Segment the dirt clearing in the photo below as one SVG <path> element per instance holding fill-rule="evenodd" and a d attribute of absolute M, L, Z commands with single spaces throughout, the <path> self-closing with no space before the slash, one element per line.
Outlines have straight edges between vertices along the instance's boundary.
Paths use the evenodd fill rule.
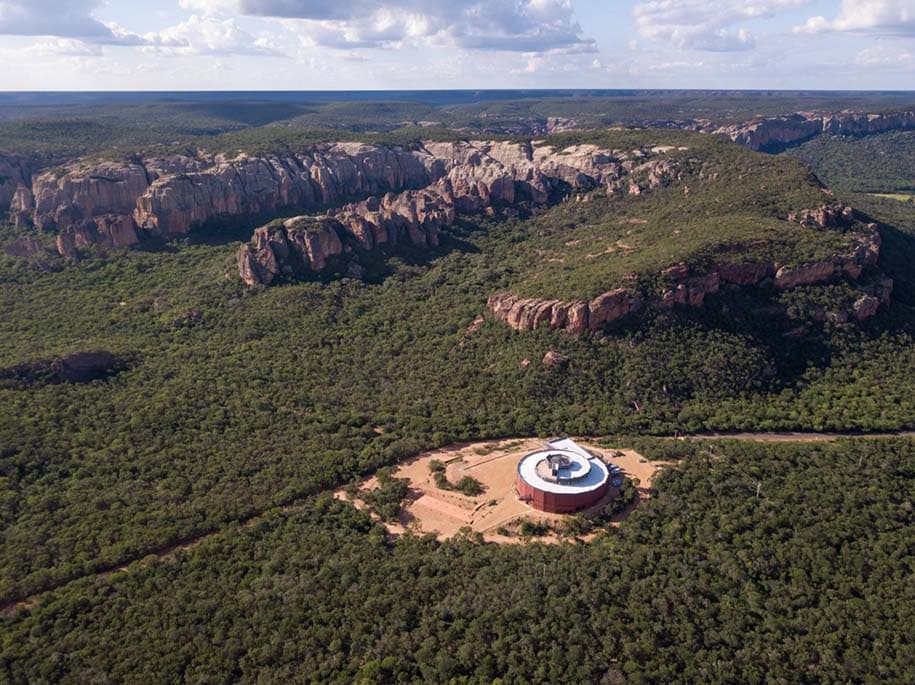
<path fill-rule="evenodd" d="M 515 487 L 518 463 L 524 455 L 543 448 L 544 441 L 537 438 L 467 443 L 422 453 L 395 468 L 392 476 L 408 480 L 408 494 L 402 506 L 399 521 L 384 524 L 393 535 L 401 534 L 408 529 L 417 533 L 432 533 L 443 539 L 471 531 L 482 535 L 485 540 L 506 543 L 523 542 L 528 537 L 515 534 L 523 522 L 552 525 L 560 523 L 565 516 L 537 511 L 518 499 Z M 614 517 L 613 522 L 618 523 L 642 500 L 647 498 L 652 479 L 664 463 L 649 461 L 633 450 L 605 448 L 588 439 L 575 439 L 580 445 L 621 470 L 615 478 L 627 477 L 638 483 L 638 498 L 633 506 Z M 483 493 L 471 496 L 456 490 L 438 487 L 432 467 L 434 461 L 444 465 L 444 477 L 452 486 L 468 476 L 482 484 Z M 587 517 L 602 511 L 613 498 L 619 495 L 618 489 L 612 486 L 608 497 L 584 513 Z M 376 478 L 370 478 L 360 485 L 362 489 L 371 490 L 379 486 Z M 559 539 L 553 531 L 535 538 L 548 543 Z M 334 493 L 337 498 L 350 500 L 344 488 Z M 358 497 L 352 502 L 361 509 L 366 505 Z"/>

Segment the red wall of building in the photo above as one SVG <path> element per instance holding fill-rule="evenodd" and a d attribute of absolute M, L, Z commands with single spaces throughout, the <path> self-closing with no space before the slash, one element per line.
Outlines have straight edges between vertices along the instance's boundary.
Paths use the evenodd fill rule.
<path fill-rule="evenodd" d="M 535 509 L 549 513 L 568 513 L 580 510 L 596 504 L 599 500 L 605 496 L 609 489 L 609 482 L 595 490 L 587 493 L 566 494 L 546 492 L 533 487 L 527 483 L 519 476 L 517 480 L 517 489 L 520 499 L 527 501 Z"/>

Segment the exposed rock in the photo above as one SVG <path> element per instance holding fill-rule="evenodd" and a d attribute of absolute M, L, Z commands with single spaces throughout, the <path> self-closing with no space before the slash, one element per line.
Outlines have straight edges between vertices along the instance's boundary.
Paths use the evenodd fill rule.
<path fill-rule="evenodd" d="M 541 363 L 546 366 L 564 368 L 569 364 L 570 360 L 568 356 L 549 350 L 544 356 Z"/>
<path fill-rule="evenodd" d="M 660 275 L 671 284 L 661 295 L 658 304 L 663 307 L 683 306 L 700 307 L 704 305 L 706 297 L 718 293 L 722 282 L 743 286 L 758 285 L 772 275 L 775 288 L 783 290 L 805 285 L 821 284 L 843 277 L 856 281 L 867 267 L 876 267 L 880 251 L 880 236 L 876 232 L 853 235 L 851 253 L 830 259 L 792 267 L 752 262 L 716 265 L 706 274 L 691 276 L 687 265 L 680 263 L 664 269 Z M 589 301 L 567 302 L 553 299 L 521 298 L 511 293 L 501 293 L 490 296 L 486 306 L 496 319 L 517 330 L 530 330 L 547 324 L 550 328 L 578 334 L 588 331 L 597 331 L 642 308 L 644 296 L 630 287 L 608 291 Z M 888 302 L 893 284 L 891 279 L 884 277 L 864 287 L 869 297 L 853 312 L 858 321 L 874 314 L 872 299 L 878 304 Z M 846 321 L 848 312 L 830 313 L 822 311 L 819 320 Z M 784 311 L 780 305 L 765 315 L 780 315 Z"/>
<path fill-rule="evenodd" d="M 34 198 L 30 189 L 24 185 L 18 185 L 12 197 L 10 204 L 10 219 L 12 224 L 17 227 L 25 227 L 31 225 L 32 221 L 32 215 L 34 208 Z"/>
<path fill-rule="evenodd" d="M 759 150 L 787 145 L 802 142 L 822 132 L 822 120 L 817 117 L 811 118 L 802 114 L 791 115 L 767 118 L 716 129 L 715 133 L 728 136 L 732 140 L 753 150 Z"/>
<path fill-rule="evenodd" d="M 689 269 L 686 264 L 681 262 L 680 263 L 662 270 L 661 275 L 666 278 L 671 278 L 675 280 L 681 280 L 687 278 L 689 275 Z"/>
<path fill-rule="evenodd" d="M 845 256 L 838 256 L 831 259 L 790 267 L 783 266 L 777 269 L 775 275 L 775 286 L 780 289 L 788 289 L 803 285 L 825 283 L 842 276 L 857 280 L 861 275 L 864 268 L 876 266 L 879 256 L 881 241 L 879 234 L 875 232 L 870 234 L 861 234 L 854 236 L 852 254 Z"/>
<path fill-rule="evenodd" d="M 684 305 L 694 307 L 699 307 L 703 305 L 706 295 L 718 293 L 720 286 L 720 277 L 716 271 L 705 275 L 686 279 L 671 289 L 664 292 L 661 301 L 662 306 Z"/>
<path fill-rule="evenodd" d="M 733 140 L 754 150 L 776 149 L 802 142 L 820 134 L 857 135 L 879 133 L 896 130 L 915 130 L 915 111 L 878 114 L 868 114 L 850 113 L 832 114 L 802 113 L 758 119 L 749 122 L 713 129 L 713 133 L 725 135 Z"/>
<path fill-rule="evenodd" d="M 789 221 L 808 227 L 823 229 L 828 228 L 846 228 L 852 226 L 855 220 L 853 208 L 841 202 L 833 202 L 814 209 L 808 209 L 788 214 Z"/>
<path fill-rule="evenodd" d="M 59 254 L 65 258 L 73 260 L 78 259 L 78 250 L 77 252 L 74 236 L 68 233 L 60 233 L 56 239 L 56 246 Z"/>
<path fill-rule="evenodd" d="M 443 181 L 426 189 L 386 195 L 380 200 L 372 197 L 362 202 L 346 205 L 334 216 L 311 217 L 305 216 L 295 217 L 279 224 L 275 222 L 257 229 L 250 243 L 241 247 L 238 254 L 239 275 L 245 283 L 269 285 L 278 275 L 299 275 L 324 271 L 332 259 L 344 254 L 346 241 L 350 241 L 367 250 L 381 244 L 407 243 L 425 247 L 438 245 L 440 229 L 454 221 L 455 215 L 449 182 Z"/>
<path fill-rule="evenodd" d="M 299 217 L 296 221 L 311 223 L 310 231 L 287 231 L 281 236 L 273 224 L 258 229 L 249 246 L 242 247 L 238 256 L 239 274 L 244 282 L 268 284 L 279 274 L 299 274 L 324 270 L 328 257 L 341 254 L 343 242 L 368 251 L 383 244 L 407 243 L 422 247 L 438 246 L 440 229 L 453 223 L 458 213 L 492 213 L 497 208 L 504 212 L 513 211 L 514 205 L 547 203 L 560 188 L 589 188 L 613 182 L 618 178 L 619 166 L 610 154 L 594 146 L 574 146 L 558 152 L 547 146 L 537 147 L 528 144 L 495 142 L 491 143 L 427 143 L 423 149 L 424 167 L 431 175 L 442 174 L 437 180 L 423 188 L 384 195 L 345 205 L 331 217 L 318 219 Z M 529 303 L 519 303 L 506 315 L 513 325 L 529 328 L 544 324 L 565 327 L 566 311 L 553 311 L 553 303 L 538 303 L 534 307 Z M 144 210 L 136 215 L 143 226 L 151 226 Z M 149 197 L 139 199 L 142 207 Z"/>
<path fill-rule="evenodd" d="M 601 294 L 588 303 L 588 326 L 591 331 L 600 330 L 604 325 L 615 322 L 624 317 L 628 314 L 639 310 L 642 302 L 641 295 L 630 291 L 624 288 L 619 288 L 614 290 Z"/>
<path fill-rule="evenodd" d="M 915 111 L 876 114 L 846 113 L 822 117 L 822 129 L 824 133 L 842 135 L 858 135 L 880 133 L 897 130 L 908 130 L 915 129 Z"/>
<path fill-rule="evenodd" d="M 834 277 L 836 270 L 836 263 L 832 260 L 826 260 L 793 267 L 780 267 L 775 274 L 775 287 L 781 289 L 789 289 L 797 286 L 828 282 Z"/>
<path fill-rule="evenodd" d="M 48 255 L 48 250 L 38 240 L 31 236 L 22 236 L 17 239 L 3 248 L 4 253 L 9 256 L 28 259 L 35 257 L 39 257 Z"/>
<path fill-rule="evenodd" d="M 12 202 L 20 187 L 29 188 L 31 184 L 31 162 L 13 155 L 0 155 L 0 212 L 12 208 Z"/>
<path fill-rule="evenodd" d="M 530 330 L 545 326 L 578 334 L 588 331 L 597 331 L 640 309 L 642 304 L 642 296 L 628 289 L 620 288 L 600 295 L 590 301 L 565 302 L 558 300 L 546 300 L 535 298 L 520 298 L 510 293 L 495 294 L 488 299 L 487 307 L 496 319 L 502 321 L 515 330 Z"/>
<path fill-rule="evenodd" d="M 855 301 L 852 307 L 853 314 L 858 321 L 862 321 L 875 315 L 880 305 L 880 299 L 871 295 L 864 295 Z"/>
<path fill-rule="evenodd" d="M 459 342 L 459 346 L 463 347 L 475 333 L 477 333 L 485 324 L 486 320 L 483 314 L 478 314 L 463 333 Z"/>
<path fill-rule="evenodd" d="M 587 144 L 560 150 L 528 143 L 472 141 L 451 143 L 429 142 L 414 149 L 350 143 L 319 145 L 295 155 L 280 157 L 171 156 L 126 162 L 77 162 L 37 175 L 32 186 L 34 204 L 23 194 L 17 203 L 17 220 L 26 221 L 31 213 L 37 226 L 58 232 L 73 229 L 72 241 L 78 246 L 95 240 L 116 246 L 133 243 L 146 235 L 168 237 L 182 235 L 216 217 L 259 215 L 289 209 L 311 210 L 339 204 L 352 196 L 395 194 L 403 202 L 402 192 L 447 182 L 453 211 L 475 213 L 502 206 L 541 205 L 569 189 L 589 189 L 608 184 L 620 177 L 620 165 L 610 152 Z M 378 236 L 369 236 L 359 217 L 352 216 L 351 234 L 360 238 L 367 250 Z M 103 226 L 97 218 L 109 216 Z"/>
<path fill-rule="evenodd" d="M 45 230 L 62 231 L 72 227 L 88 226 L 94 217 L 111 214 L 129 217 L 136 206 L 136 200 L 147 188 L 149 184 L 146 170 L 141 164 L 125 162 L 97 162 L 90 164 L 78 162 L 61 169 L 49 171 L 41 174 L 34 179 L 32 190 L 34 196 L 35 224 Z"/>

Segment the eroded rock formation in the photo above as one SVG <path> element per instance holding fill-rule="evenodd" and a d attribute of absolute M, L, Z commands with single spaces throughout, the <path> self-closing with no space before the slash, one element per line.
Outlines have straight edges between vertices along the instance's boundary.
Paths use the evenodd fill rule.
<path fill-rule="evenodd" d="M 238 255 L 239 275 L 247 285 L 269 284 L 279 275 L 300 275 L 323 271 L 333 259 L 356 246 L 368 250 L 383 244 L 409 243 L 418 246 L 431 247 L 438 246 L 440 229 L 455 221 L 454 199 L 450 183 L 444 180 L 428 188 L 396 194 L 390 193 L 380 199 L 373 197 L 361 202 L 346 205 L 334 216 L 300 216 L 281 222 L 274 222 L 256 230 L 251 241 L 240 248 Z"/>
<path fill-rule="evenodd" d="M 502 321 L 516 330 L 531 330 L 542 326 L 578 334 L 590 331 L 597 331 L 622 319 L 629 314 L 638 311 L 644 302 L 640 293 L 624 288 L 620 288 L 600 294 L 590 301 L 581 300 L 570 302 L 532 298 L 521 298 L 511 293 L 499 293 L 488 298 L 487 307 L 496 319 Z"/>
<path fill-rule="evenodd" d="M 821 134 L 854 135 L 864 135 L 899 130 L 915 130 L 915 111 L 874 114 L 866 114 L 845 112 L 836 114 L 808 113 L 798 113 L 785 116 L 767 117 L 724 127 L 712 128 L 711 132 L 727 136 L 736 142 L 754 150 L 769 150 L 797 144 Z"/>
<path fill-rule="evenodd" d="M 667 159 L 650 160 L 624 167 L 623 153 L 603 150 L 591 145 L 579 145 L 557 151 L 549 146 L 537 146 L 527 143 L 494 142 L 490 143 L 427 143 L 423 149 L 432 176 L 441 171 L 442 176 L 424 188 L 384 196 L 346 205 L 331 217 L 299 217 L 280 226 L 272 224 L 259 228 L 250 243 L 241 247 L 238 256 L 238 269 L 242 280 L 250 285 L 271 283 L 280 274 L 295 275 L 324 270 L 330 257 L 340 256 L 351 248 L 370 250 L 382 244 L 408 243 L 420 246 L 437 246 L 440 229 L 451 224 L 458 213 L 469 214 L 490 213 L 498 209 L 545 205 L 576 190 L 603 188 L 609 193 L 621 193 L 623 180 L 629 178 L 650 190 L 677 180 L 680 171 L 677 163 Z M 306 236 L 320 236 L 324 249 L 312 251 Z M 592 318 L 599 321 L 604 314 L 597 312 Z"/>
<path fill-rule="evenodd" d="M 842 278 L 857 281 L 867 267 L 876 267 L 880 248 L 880 235 L 876 231 L 853 236 L 851 253 L 825 260 L 789 267 L 774 263 L 745 262 L 714 265 L 704 274 L 693 274 L 686 264 L 677 264 L 662 271 L 661 275 L 667 285 L 655 303 L 662 307 L 686 306 L 702 307 L 707 296 L 719 292 L 722 283 L 744 286 L 760 285 L 771 278 L 770 287 L 785 290 L 805 285 L 823 284 Z M 619 288 L 602 294 L 590 301 L 564 301 L 555 299 L 523 298 L 509 292 L 492 295 L 487 302 L 487 308 L 494 318 L 517 330 L 532 330 L 543 326 L 576 334 L 599 330 L 642 308 L 647 298 L 644 294 L 632 288 Z M 854 303 L 851 312 L 842 312 L 846 321 L 850 314 L 860 321 L 874 315 L 880 304 L 888 302 L 892 289 L 892 280 L 884 276 L 866 286 L 867 291 Z"/>
<path fill-rule="evenodd" d="M 215 218 L 258 215 L 295 209 L 310 210 L 339 206 L 352 197 L 380 196 L 431 187 L 446 179 L 451 184 L 455 212 L 477 213 L 499 205 L 541 205 L 569 189 L 610 188 L 622 176 L 621 161 L 613 152 L 585 144 L 555 151 L 551 146 L 528 143 L 472 141 L 468 142 L 431 142 L 411 148 L 348 143 L 319 145 L 295 155 L 256 157 L 242 154 L 232 157 L 200 153 L 196 156 L 177 155 L 126 161 L 76 161 L 31 177 L 0 165 L 0 208 L 9 208 L 16 223 L 31 222 L 60 236 L 61 253 L 73 257 L 79 247 L 97 244 L 121 248 L 151 237 L 175 238 Z M 648 187 L 659 184 L 666 169 L 644 168 Z"/>

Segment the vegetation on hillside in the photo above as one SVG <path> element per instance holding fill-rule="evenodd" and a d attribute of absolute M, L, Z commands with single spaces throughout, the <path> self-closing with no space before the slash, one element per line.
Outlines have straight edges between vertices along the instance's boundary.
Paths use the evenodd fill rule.
<path fill-rule="evenodd" d="M 57 588 L 0 620 L 0 680 L 15 682 L 592 682 L 616 683 L 915 682 L 912 568 L 915 446 L 905 438 L 802 446 L 660 441 L 644 436 L 679 431 L 798 430 L 873 431 L 915 428 L 915 323 L 914 222 L 910 205 L 862 193 L 902 190 L 903 167 L 856 167 L 821 154 L 814 170 L 828 179 L 858 179 L 839 190 L 879 222 L 885 245 L 881 264 L 896 280 L 899 299 L 863 325 L 811 320 L 815 310 L 848 304 L 847 286 L 796 290 L 776 302 L 768 291 L 725 289 L 701 310 L 650 311 L 608 336 L 570 336 L 544 330 L 518 333 L 492 321 L 467 334 L 490 293 L 509 288 L 572 297 L 611 286 L 617 276 L 685 259 L 699 265 L 723 245 L 738 245 L 761 258 L 808 260 L 842 247 L 840 234 L 813 234 L 779 221 L 786 210 L 815 205 L 822 195 L 793 161 L 753 155 L 725 142 L 673 132 L 616 132 L 617 145 L 681 141 L 719 168 L 715 184 L 690 176 L 691 208 L 679 204 L 684 190 L 673 186 L 634 200 L 569 203 L 526 220 L 462 221 L 447 231 L 439 250 L 399 249 L 368 260 L 366 282 L 335 278 L 248 290 L 233 276 L 236 224 L 161 246 L 95 253 L 80 263 L 54 262 L 48 270 L 0 256 L 0 368 L 85 350 L 108 350 L 132 363 L 105 381 L 0 386 L 0 603 Z M 619 528 L 602 533 L 592 544 L 495 546 L 462 537 L 445 543 L 408 535 L 394 542 L 366 515 L 325 495 L 329 489 L 379 471 L 378 509 L 394 518 L 405 486 L 381 468 L 428 448 L 460 441 L 511 436 L 638 433 L 631 443 L 651 458 L 682 462 L 654 483 L 656 493 Z M 54 154 L 100 144 L 95 129 L 63 128 L 18 137 L 24 148 L 45 143 Z M 276 143 L 276 130 L 221 123 L 207 139 L 254 146 Z M 632 242 L 592 268 L 589 244 Z M 214 531 L 201 545 L 158 559 L 155 555 Z M 549 349 L 571 358 L 564 369 L 539 363 Z M 544 250 L 561 252 L 571 269 L 538 258 Z M 287 127 L 290 146 L 311 133 Z M 189 126 L 175 141 L 201 136 Z M 0 142 L 17 139 L 3 123 Z"/>

